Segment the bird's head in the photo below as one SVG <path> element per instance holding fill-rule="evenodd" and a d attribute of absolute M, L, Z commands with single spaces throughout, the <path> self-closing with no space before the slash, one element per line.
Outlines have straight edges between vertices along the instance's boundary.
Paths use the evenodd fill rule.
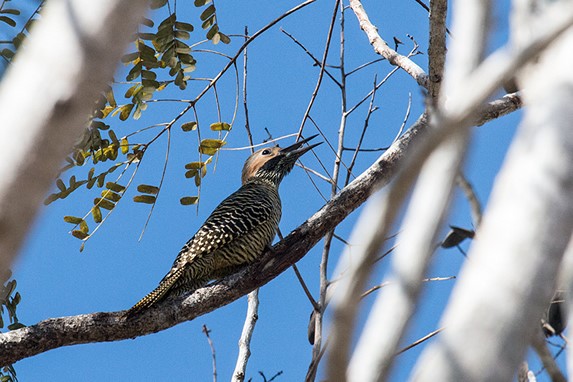
<path fill-rule="evenodd" d="M 303 147 L 301 146 L 317 136 L 317 134 L 306 139 L 301 140 L 294 144 L 285 148 L 282 148 L 278 146 L 265 148 L 259 150 L 253 153 L 246 161 L 242 172 L 242 183 L 244 184 L 254 178 L 264 179 L 270 181 L 278 186 L 282 180 L 292 169 L 298 158 L 311 149 L 321 144 L 322 142 Z"/>

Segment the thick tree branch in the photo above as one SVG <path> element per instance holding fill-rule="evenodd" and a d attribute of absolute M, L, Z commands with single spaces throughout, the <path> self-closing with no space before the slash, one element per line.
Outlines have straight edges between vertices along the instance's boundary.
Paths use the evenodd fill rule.
<path fill-rule="evenodd" d="M 430 2 L 430 30 L 428 54 L 429 68 L 429 80 L 428 84 L 429 95 L 431 100 L 437 99 L 439 92 L 443 75 L 446 57 L 446 27 L 447 5 L 447 0 L 434 0 Z"/>
<path fill-rule="evenodd" d="M 219 283 L 202 288 L 189 296 L 167 300 L 156 308 L 145 312 L 134 320 L 124 321 L 121 312 L 104 312 L 48 319 L 35 325 L 6 333 L 0 335 L 0 365 L 4 365 L 60 347 L 78 344 L 123 340 L 157 332 L 203 315 L 232 302 L 270 281 L 304 256 L 320 239 L 363 203 L 371 194 L 385 185 L 392 179 L 407 149 L 426 128 L 425 123 L 417 122 L 387 151 L 369 168 L 335 196 L 327 204 L 275 246 L 271 252 L 264 254 L 259 262 L 228 278 Z M 520 108 L 514 96 L 507 96 L 490 104 L 491 109 L 486 110 L 476 123 L 486 123 L 485 116 L 500 116 Z"/>

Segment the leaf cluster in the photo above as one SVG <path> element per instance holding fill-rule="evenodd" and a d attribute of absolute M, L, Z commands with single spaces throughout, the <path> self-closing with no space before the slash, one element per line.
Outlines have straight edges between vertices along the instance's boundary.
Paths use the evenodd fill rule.
<path fill-rule="evenodd" d="M 4 283 L 0 286 L 0 328 L 3 328 L 5 324 L 4 315 L 7 312 L 9 324 L 7 327 L 8 330 L 15 330 L 26 326 L 19 322 L 16 312 L 17 306 L 21 300 L 21 295 L 16 291 L 17 283 L 14 279 L 10 280 L 11 275 L 10 272 L 5 279 L 9 280 Z M 0 372 L 0 382 L 16 382 L 18 381 L 14 367 L 11 365 L 5 365 Z"/>
<path fill-rule="evenodd" d="M 13 37 L 8 40 L 0 42 L 0 58 L 9 63 L 13 58 L 16 52 L 26 37 L 31 27 L 36 20 L 43 4 L 43 0 L 38 7 L 23 24 L 21 30 L 13 30 Z M 0 5 L 0 26 L 8 27 L 13 29 L 17 27 L 18 22 L 16 17 L 21 15 L 21 10 L 10 7 L 11 0 L 4 0 Z"/>

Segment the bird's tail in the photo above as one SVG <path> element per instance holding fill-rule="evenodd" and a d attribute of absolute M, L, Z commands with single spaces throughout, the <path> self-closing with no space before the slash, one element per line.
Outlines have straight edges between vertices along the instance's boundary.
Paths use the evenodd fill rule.
<path fill-rule="evenodd" d="M 125 313 L 125 318 L 130 318 L 136 315 L 143 310 L 148 308 L 152 306 L 165 297 L 167 293 L 174 285 L 180 278 L 183 274 L 185 269 L 182 267 L 175 272 L 171 275 L 166 276 L 160 283 L 158 287 L 144 297 Z"/>

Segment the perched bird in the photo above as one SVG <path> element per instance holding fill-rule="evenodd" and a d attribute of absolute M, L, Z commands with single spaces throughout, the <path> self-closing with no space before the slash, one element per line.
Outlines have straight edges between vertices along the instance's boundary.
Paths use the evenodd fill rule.
<path fill-rule="evenodd" d="M 242 170 L 242 186 L 235 192 L 220 203 L 197 232 L 180 251 L 171 269 L 160 282 L 158 287 L 127 311 L 126 316 L 131 317 L 168 296 L 177 295 L 194 290 L 203 286 L 210 280 L 221 278 L 237 271 L 240 267 L 256 260 L 271 243 L 276 234 L 281 216 L 281 203 L 278 192 L 279 185 L 283 179 L 292 169 L 298 158 L 321 143 L 301 147 L 316 135 L 284 148 L 277 147 L 264 148 L 257 151 L 248 158 Z"/>

